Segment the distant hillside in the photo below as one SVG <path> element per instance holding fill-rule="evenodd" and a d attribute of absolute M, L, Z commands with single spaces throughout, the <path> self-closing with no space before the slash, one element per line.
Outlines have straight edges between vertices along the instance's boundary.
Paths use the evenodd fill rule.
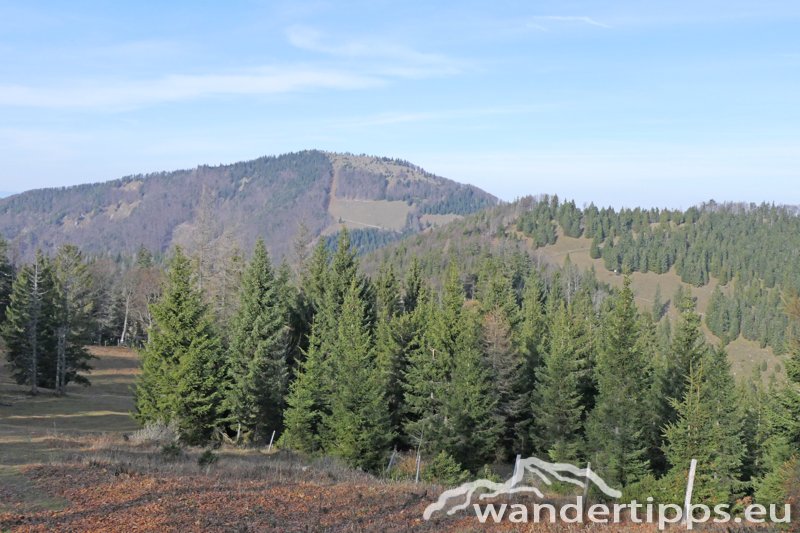
<path fill-rule="evenodd" d="M 264 238 L 272 253 L 279 258 L 287 254 L 302 222 L 312 237 L 334 233 L 346 225 L 365 243 L 383 243 L 498 203 L 496 198 L 482 190 L 433 175 L 405 161 L 384 158 L 306 151 L 220 166 L 200 166 L 194 169 L 132 176 L 103 183 L 31 191 L 0 200 L 0 232 L 22 258 L 28 258 L 39 248 L 49 251 L 64 243 L 73 243 L 90 253 L 133 253 L 141 244 L 157 254 L 178 243 L 191 247 L 194 242 L 237 244 L 248 250 L 259 235 Z"/>
<path fill-rule="evenodd" d="M 621 287 L 624 272 L 631 272 L 639 308 L 675 318 L 675 294 L 681 290 L 694 297 L 699 312 L 703 315 L 705 333 L 712 341 L 726 345 L 737 375 L 748 377 L 756 366 L 766 370 L 765 375 L 784 371 L 777 355 L 783 352 L 788 323 L 783 307 L 783 296 L 800 290 L 800 220 L 796 208 L 768 205 L 707 203 L 684 211 L 651 209 L 599 209 L 592 205 L 581 210 L 572 202 L 561 202 L 555 197 L 536 198 L 530 197 L 475 213 L 455 223 L 403 239 L 367 255 L 364 268 L 374 273 L 381 261 L 389 261 L 402 271 L 417 257 L 427 277 L 437 283 L 448 262 L 455 259 L 464 271 L 476 273 L 485 257 L 491 255 L 504 257 L 509 266 L 529 255 L 543 266 L 571 267 L 583 271 L 592 270 L 599 282 Z"/>

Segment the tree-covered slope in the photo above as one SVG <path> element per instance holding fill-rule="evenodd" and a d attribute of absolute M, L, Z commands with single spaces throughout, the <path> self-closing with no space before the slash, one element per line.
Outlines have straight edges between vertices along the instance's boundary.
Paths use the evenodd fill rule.
<path fill-rule="evenodd" d="M 0 234 L 10 241 L 12 249 L 23 258 L 30 258 L 37 248 L 51 252 L 63 243 L 72 243 L 89 253 L 133 254 L 140 245 L 156 253 L 164 251 L 174 244 L 183 244 L 191 249 L 194 242 L 236 244 L 248 250 L 260 235 L 276 258 L 286 255 L 301 223 L 305 225 L 310 237 L 333 233 L 344 225 L 358 231 L 367 230 L 381 232 L 378 241 L 383 242 L 437 223 L 437 216 L 467 214 L 498 202 L 493 196 L 478 189 L 433 175 L 405 161 L 316 151 L 306 151 L 220 166 L 200 166 L 194 169 L 133 176 L 103 183 L 29 191 L 0 200 Z"/>
<path fill-rule="evenodd" d="M 593 271 L 600 282 L 621 287 L 623 272 L 630 272 L 638 306 L 662 316 L 677 316 L 676 303 L 681 293 L 692 296 L 702 316 L 705 333 L 714 341 L 726 344 L 738 374 L 749 374 L 756 366 L 782 372 L 782 365 L 775 355 L 784 352 L 788 321 L 783 309 L 783 298 L 800 289 L 800 219 L 795 208 L 769 205 L 708 203 L 685 210 L 637 209 L 579 208 L 572 202 L 560 202 L 557 197 L 524 198 L 514 203 L 483 210 L 454 223 L 397 242 L 366 256 L 366 268 L 373 271 L 384 259 L 403 269 L 416 257 L 426 275 L 436 283 L 444 267 L 452 260 L 476 273 L 484 257 L 499 254 L 508 262 L 518 262 L 531 255 L 539 263 Z"/>

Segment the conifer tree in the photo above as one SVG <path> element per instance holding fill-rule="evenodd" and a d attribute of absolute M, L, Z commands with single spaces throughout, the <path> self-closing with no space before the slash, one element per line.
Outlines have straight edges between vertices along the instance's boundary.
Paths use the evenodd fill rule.
<path fill-rule="evenodd" d="M 286 302 L 273 269 L 263 240 L 259 239 L 256 244 L 252 258 L 244 273 L 240 295 L 239 309 L 232 322 L 232 334 L 228 355 L 230 379 L 230 387 L 226 395 L 226 402 L 234 428 L 254 442 L 268 438 L 272 430 L 281 431 L 288 377 L 287 354 L 289 347 Z"/>
<path fill-rule="evenodd" d="M 705 374 L 708 381 L 710 401 L 715 422 L 719 429 L 721 435 L 716 444 L 718 453 L 720 457 L 716 476 L 733 488 L 741 488 L 741 475 L 743 460 L 746 452 L 743 440 L 743 427 L 744 412 L 742 408 L 743 402 L 739 395 L 739 391 L 731 371 L 731 367 L 726 350 L 721 347 L 711 347 L 705 357 Z"/>
<path fill-rule="evenodd" d="M 14 277 L 14 270 L 8 256 L 8 244 L 0 235 L 0 325 L 1 327 L 5 319 L 5 311 L 9 304 Z"/>
<path fill-rule="evenodd" d="M 452 364 L 452 353 L 447 350 L 454 348 L 446 343 L 449 332 L 443 318 L 443 312 L 431 298 L 423 298 L 417 305 L 413 314 L 421 326 L 414 348 L 409 355 L 408 365 L 403 382 L 404 390 L 405 432 L 411 444 L 417 445 L 435 454 L 444 449 L 442 441 L 443 405 L 446 398 L 446 386 L 451 376 Z"/>
<path fill-rule="evenodd" d="M 405 386 L 404 402 L 408 416 L 405 425 L 406 434 L 413 441 L 422 442 L 426 450 L 437 453 L 445 448 L 444 408 L 453 367 L 458 348 L 459 328 L 462 318 L 464 303 L 463 287 L 455 264 L 451 262 L 441 297 L 441 305 L 437 305 L 433 298 L 419 302 L 415 311 L 418 323 L 424 326 L 410 355 L 404 382 Z"/>
<path fill-rule="evenodd" d="M 743 428 L 742 437 L 745 449 L 742 468 L 742 479 L 747 482 L 755 483 L 769 471 L 767 453 L 769 449 L 770 429 L 770 413 L 775 394 L 764 385 L 760 374 L 760 370 L 758 366 L 753 376 L 739 386 L 738 396 L 741 404 L 740 409 L 743 417 L 742 424 Z"/>
<path fill-rule="evenodd" d="M 91 357 L 84 346 L 89 340 L 91 328 L 92 307 L 91 282 L 89 271 L 78 248 L 72 245 L 66 245 L 60 249 L 54 261 L 55 287 L 55 309 L 54 322 L 57 346 L 55 367 L 54 386 L 57 394 L 64 394 L 66 386 L 71 380 L 88 386 L 89 380 L 77 371 L 90 371 L 88 362 Z"/>
<path fill-rule="evenodd" d="M 402 307 L 401 302 L 400 287 L 393 266 L 389 263 L 383 262 L 374 283 L 376 302 L 376 316 L 392 318 L 400 312 Z"/>
<path fill-rule="evenodd" d="M 546 347 L 547 323 L 543 305 L 544 289 L 540 274 L 537 270 L 532 269 L 525 281 L 520 316 L 520 323 L 515 333 L 515 342 L 523 358 L 523 365 L 520 371 L 519 400 L 523 405 L 522 415 L 515 428 L 516 438 L 514 442 L 514 448 L 520 452 L 528 454 L 532 452 L 532 446 L 531 439 L 533 418 L 531 408 L 533 401 L 532 395 L 535 387 L 536 375 L 541 364 L 542 354 Z"/>
<path fill-rule="evenodd" d="M 569 307 L 569 313 L 573 318 L 575 326 L 574 330 L 578 341 L 582 346 L 583 353 L 581 378 L 579 382 L 579 388 L 581 392 L 581 401 L 584 408 L 583 416 L 584 420 L 594 407 L 597 394 L 597 386 L 594 368 L 596 364 L 596 354 L 600 337 L 599 318 L 595 310 L 592 297 L 586 286 L 582 286 L 575 296 L 572 303 Z"/>
<path fill-rule="evenodd" d="M 645 358 L 638 340 L 640 334 L 630 277 L 626 276 L 622 290 L 615 296 L 612 309 L 605 317 L 602 328 L 596 370 L 598 394 L 595 406 L 588 418 L 587 427 L 587 447 L 598 471 L 607 482 L 622 486 L 626 486 L 640 479 L 647 471 L 647 440 L 643 438 L 649 419 L 647 400 L 651 385 L 650 362 Z"/>
<path fill-rule="evenodd" d="M 23 267 L 15 277 L 6 313 L 6 320 L 3 326 L 3 335 L 7 348 L 7 355 L 10 365 L 11 374 L 16 383 L 30 385 L 30 394 L 37 395 L 40 387 L 54 387 L 56 340 L 53 319 L 56 307 L 55 296 L 55 285 L 51 263 L 41 252 L 37 252 L 34 262 Z"/>
<path fill-rule="evenodd" d="M 328 283 L 325 290 L 333 293 L 333 300 L 336 308 L 341 308 L 345 297 L 354 279 L 358 282 L 361 297 L 366 297 L 367 285 L 360 273 L 357 258 L 357 251 L 351 242 L 348 230 L 346 228 L 341 231 L 337 240 L 337 247 L 331 259 Z M 368 306 L 368 312 L 372 311 Z"/>
<path fill-rule="evenodd" d="M 736 428 L 719 419 L 719 413 L 726 406 L 720 405 L 725 399 L 718 386 L 723 379 L 709 375 L 712 358 L 699 361 L 698 365 L 692 367 L 686 381 L 686 390 L 683 398 L 672 402 L 677 414 L 677 420 L 665 427 L 665 454 L 672 468 L 663 482 L 672 501 L 679 501 L 685 489 L 689 466 L 692 459 L 696 459 L 698 463 L 695 481 L 693 502 L 713 505 L 732 502 L 740 485 L 738 481 L 743 453 L 741 441 L 734 445 L 740 436 Z"/>
<path fill-rule="evenodd" d="M 513 335 L 513 331 L 519 324 L 521 316 L 511 278 L 505 273 L 501 264 L 495 261 L 487 260 L 479 278 L 477 295 L 480 302 L 482 317 L 480 326 L 482 348 L 486 360 L 494 395 L 496 399 L 494 416 L 501 427 L 498 458 L 506 459 L 514 455 L 515 446 L 519 440 L 517 436 L 517 424 L 528 417 L 529 399 L 526 395 L 526 379 L 523 375 L 525 359 Z"/>
<path fill-rule="evenodd" d="M 183 439 L 191 443 L 200 443 L 210 438 L 214 429 L 223 420 L 222 399 L 225 384 L 220 382 L 220 376 L 226 376 L 218 338 L 202 296 L 191 261 L 177 246 L 170 263 L 162 297 L 152 308 L 154 324 L 149 341 L 142 353 L 142 373 L 136 387 L 136 417 L 140 422 L 156 421 L 177 422 Z"/>
<path fill-rule="evenodd" d="M 660 321 L 664 314 L 664 310 L 665 308 L 661 291 L 661 287 L 660 284 L 657 284 L 652 306 L 652 311 L 651 311 L 653 318 L 656 322 Z"/>
<path fill-rule="evenodd" d="M 789 444 L 796 450 L 800 450 L 800 330 L 793 329 L 793 335 L 788 339 L 785 363 L 786 373 L 788 382 L 786 386 L 778 396 L 780 408 L 775 419 L 775 426 L 777 431 L 784 435 Z M 786 302 L 786 310 L 795 329 L 800 327 L 800 297 L 793 296 Z"/>
<path fill-rule="evenodd" d="M 582 402 L 581 383 L 585 375 L 586 353 L 585 343 L 576 321 L 569 313 L 563 301 L 551 318 L 548 347 L 543 357 L 543 363 L 536 376 L 536 388 L 533 398 L 532 412 L 535 420 L 532 439 L 539 451 L 547 454 L 552 461 L 561 462 L 576 461 L 583 446 L 582 419 L 585 408 Z"/>
<path fill-rule="evenodd" d="M 600 244 L 600 240 L 596 234 L 592 240 L 589 253 L 592 259 L 599 259 L 602 255 L 601 250 L 599 246 Z"/>
<path fill-rule="evenodd" d="M 709 351 L 703 334 L 700 328 L 701 320 L 700 316 L 695 312 L 693 304 L 688 296 L 684 296 L 683 300 L 677 304 L 682 313 L 677 328 L 672 337 L 666 364 L 657 378 L 659 389 L 659 396 L 663 399 L 658 411 L 662 426 L 674 421 L 676 414 L 672 400 L 681 400 L 684 396 L 689 373 L 692 368 L 697 368 Z"/>
<path fill-rule="evenodd" d="M 331 361 L 331 367 L 335 377 L 335 386 L 330 390 L 330 414 L 324 418 L 326 451 L 345 459 L 350 465 L 368 470 L 377 470 L 382 467 L 392 435 L 385 396 L 384 383 L 375 362 L 365 303 L 361 300 L 359 282 L 354 278 L 344 298 Z"/>
<path fill-rule="evenodd" d="M 417 257 L 413 257 L 404 282 L 403 301 L 403 309 L 406 314 L 413 312 L 416 308 L 421 296 L 421 293 L 425 285 L 421 268 L 419 261 Z"/>
<path fill-rule="evenodd" d="M 402 305 L 399 284 L 391 266 L 383 264 L 375 283 L 376 295 L 377 323 L 375 329 L 375 354 L 377 367 L 382 377 L 387 399 L 392 430 L 399 444 L 402 440 L 403 434 L 402 428 L 403 378 L 407 363 L 406 347 L 410 339 L 408 339 L 410 322 L 407 315 L 400 314 Z"/>
<path fill-rule="evenodd" d="M 313 314 L 321 307 L 327 282 L 327 275 L 328 265 L 330 258 L 324 240 L 320 239 L 317 244 L 313 249 L 310 257 L 300 275 L 301 286 L 305 300 L 309 308 L 307 319 L 309 323 L 313 320 Z"/>
<path fill-rule="evenodd" d="M 479 327 L 477 314 L 471 310 L 465 310 L 459 323 L 452 326 L 458 329 L 458 337 L 451 375 L 445 388 L 446 392 L 443 404 L 443 439 L 444 449 L 461 464 L 473 472 L 486 463 L 493 462 L 497 455 L 502 453 L 502 449 L 498 450 L 498 437 L 505 428 L 502 413 L 498 413 L 496 384 L 492 380 L 493 374 L 482 356 L 477 333 Z"/>
<path fill-rule="evenodd" d="M 281 439 L 283 445 L 295 450 L 310 453 L 319 451 L 322 446 L 322 422 L 328 411 L 328 399 L 331 383 L 329 355 L 333 352 L 333 333 L 335 324 L 333 292 L 323 290 L 323 301 L 315 314 L 305 356 L 296 366 L 295 378 L 291 383 L 286 401 L 287 405 L 284 414 L 284 432 Z"/>
<path fill-rule="evenodd" d="M 789 487 L 800 483 L 800 463 L 798 463 L 798 450 L 800 450 L 800 337 L 797 329 L 791 329 L 792 334 L 788 338 L 785 364 L 787 377 L 787 384 L 776 391 L 773 386 L 768 419 L 768 423 L 770 435 L 765 443 L 764 468 L 767 472 L 756 484 L 756 498 L 761 503 L 783 503 L 787 500 Z M 794 328 L 800 325 L 800 297 L 793 295 L 786 300 L 786 311 Z"/>
<path fill-rule="evenodd" d="M 492 385 L 492 394 L 496 399 L 496 411 L 494 415 L 501 427 L 499 456 L 506 458 L 511 456 L 514 449 L 517 425 L 524 417 L 524 410 L 529 406 L 523 401 L 526 399 L 522 387 L 522 379 L 521 375 L 524 370 L 524 361 L 513 342 L 511 326 L 506 316 L 499 307 L 484 314 L 481 325 L 482 350 L 485 356 Z"/>
<path fill-rule="evenodd" d="M 313 317 L 304 360 L 297 365 L 296 377 L 290 388 L 284 420 L 285 429 L 283 444 L 300 451 L 310 452 L 319 450 L 327 440 L 325 433 L 327 427 L 321 423 L 330 413 L 330 395 L 337 382 L 334 365 L 331 359 L 336 352 L 336 339 L 345 296 L 354 282 L 358 286 L 361 300 L 368 306 L 368 323 L 371 327 L 374 321 L 373 296 L 368 280 L 359 272 L 356 250 L 352 246 L 347 229 L 340 231 L 336 250 L 328 263 L 328 253 L 321 244 L 314 249 L 309 266 L 308 281 L 311 291 L 311 306 L 313 310 Z"/>

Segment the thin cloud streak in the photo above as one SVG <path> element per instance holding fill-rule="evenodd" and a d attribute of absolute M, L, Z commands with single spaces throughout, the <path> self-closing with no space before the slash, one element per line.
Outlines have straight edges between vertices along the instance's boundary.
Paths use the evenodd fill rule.
<path fill-rule="evenodd" d="M 318 68 L 288 68 L 266 67 L 257 71 L 234 74 L 173 75 L 148 80 L 114 82 L 105 80 L 87 81 L 60 87 L 36 87 L 21 85 L 0 85 L 0 106 L 79 109 L 101 108 L 125 109 L 170 102 L 177 102 L 229 95 L 274 95 L 302 91 L 311 91 L 323 89 L 346 90 L 365 89 L 382 85 L 386 81 L 378 77 L 341 70 Z"/>
<path fill-rule="evenodd" d="M 552 106 L 538 106 L 527 105 L 523 106 L 512 106 L 458 109 L 427 111 L 393 112 L 386 112 L 336 123 L 332 126 L 345 127 L 366 127 L 437 121 L 444 121 L 494 116 L 515 115 L 533 113 L 552 109 Z"/>
<path fill-rule="evenodd" d="M 366 39 L 345 41 L 341 43 L 332 43 L 318 30 L 305 26 L 292 26 L 285 31 L 289 43 L 296 48 L 341 59 L 378 60 L 382 66 L 378 67 L 378 72 L 391 76 L 416 78 L 437 75 L 456 75 L 465 68 L 465 63 L 442 54 L 421 52 L 402 45 Z"/>
<path fill-rule="evenodd" d="M 550 31 L 547 27 L 540 23 L 549 21 L 567 23 L 579 23 L 611 30 L 612 26 L 588 16 L 569 16 L 549 15 L 547 16 L 539 16 L 533 17 L 534 22 L 527 23 L 529 27 L 545 31 Z"/>

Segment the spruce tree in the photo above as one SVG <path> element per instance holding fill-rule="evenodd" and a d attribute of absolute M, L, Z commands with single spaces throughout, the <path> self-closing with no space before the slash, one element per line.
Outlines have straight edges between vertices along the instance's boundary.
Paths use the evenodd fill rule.
<path fill-rule="evenodd" d="M 660 284 L 657 284 L 656 289 L 653 300 L 651 313 L 652 313 L 653 318 L 656 322 L 660 321 L 664 314 L 665 307 L 662 296 Z"/>
<path fill-rule="evenodd" d="M 417 257 L 413 257 L 404 282 L 403 299 L 403 309 L 405 313 L 412 313 L 416 308 L 425 285 L 421 266 Z"/>
<path fill-rule="evenodd" d="M 785 363 L 787 383 L 779 388 L 773 386 L 769 408 L 768 423 L 770 435 L 765 443 L 764 468 L 767 472 L 756 484 L 756 498 L 761 503 L 783 503 L 787 500 L 789 487 L 800 482 L 800 467 L 798 463 L 798 450 L 800 450 L 800 336 L 796 328 L 800 325 L 800 297 L 793 295 L 786 300 L 786 312 L 790 319 L 790 334 L 787 341 L 787 351 Z"/>
<path fill-rule="evenodd" d="M 370 327 L 374 321 L 373 296 L 370 285 L 360 272 L 355 250 L 351 244 L 347 229 L 340 231 L 336 249 L 329 261 L 329 256 L 323 245 L 318 245 L 312 254 L 307 275 L 307 280 L 313 317 L 304 360 L 297 364 L 296 377 L 290 388 L 284 420 L 285 428 L 283 444 L 300 451 L 310 452 L 319 450 L 327 439 L 324 434 L 327 428 L 321 423 L 330 413 L 330 394 L 336 383 L 332 359 L 336 349 L 336 339 L 345 296 L 354 282 L 358 286 L 360 298 L 369 305 L 367 314 Z"/>
<path fill-rule="evenodd" d="M 501 428 L 498 456 L 503 459 L 510 458 L 515 450 L 517 425 L 525 418 L 526 411 L 529 406 L 525 392 L 522 387 L 523 381 L 524 361 L 513 342 L 511 325 L 506 315 L 500 308 L 496 307 L 484 315 L 481 324 L 481 335 L 482 347 L 488 367 L 489 377 L 492 384 L 491 394 L 496 399 L 494 416 Z"/>
<path fill-rule="evenodd" d="M 589 253 L 592 259 L 599 259 L 602 255 L 600 247 L 600 240 L 596 234 L 591 242 Z"/>
<path fill-rule="evenodd" d="M 709 388 L 709 395 L 716 426 L 720 429 L 720 436 L 716 443 L 719 459 L 716 473 L 716 477 L 729 486 L 732 493 L 741 489 L 742 467 L 746 451 L 744 446 L 743 437 L 744 428 L 743 424 L 744 412 L 742 408 L 743 402 L 731 371 L 731 367 L 726 350 L 721 347 L 711 347 L 705 357 L 705 373 Z"/>
<path fill-rule="evenodd" d="M 581 383 L 585 375 L 586 351 L 584 339 L 576 320 L 570 314 L 563 300 L 552 316 L 548 335 L 549 339 L 548 348 L 543 357 L 543 363 L 536 376 L 536 388 L 533 398 L 532 410 L 535 422 L 532 433 L 532 439 L 538 451 L 547 454 L 553 462 L 573 462 L 578 459 L 583 448 L 582 421 L 585 408 L 582 399 Z"/>
<path fill-rule="evenodd" d="M 523 420 L 528 418 L 529 399 L 526 395 L 528 384 L 524 375 L 525 357 L 513 334 L 521 319 L 521 315 L 511 277 L 505 272 L 503 264 L 493 260 L 487 260 L 479 276 L 477 297 L 480 303 L 482 315 L 480 327 L 482 349 L 486 359 L 496 403 L 494 415 L 501 427 L 498 457 L 506 460 L 518 451 L 517 425 Z"/>
<path fill-rule="evenodd" d="M 299 364 L 295 378 L 291 383 L 286 401 L 287 405 L 284 414 L 284 431 L 280 441 L 282 446 L 301 452 L 310 453 L 318 451 L 321 447 L 319 432 L 326 404 L 326 397 L 322 388 L 324 373 L 323 365 L 324 361 L 320 352 L 316 350 L 311 350 L 306 355 L 305 359 Z"/>
<path fill-rule="evenodd" d="M 359 282 L 354 278 L 344 298 L 339 319 L 330 367 L 333 371 L 335 386 L 331 389 L 329 398 L 330 412 L 323 420 L 326 430 L 324 434 L 326 452 L 343 458 L 352 466 L 374 471 L 381 468 L 393 436 L 391 430 L 384 388 L 384 382 L 375 361 L 365 302 L 361 300 Z"/>
<path fill-rule="evenodd" d="M 253 256 L 244 273 L 241 286 L 239 308 L 232 321 L 232 334 L 228 352 L 230 387 L 226 395 L 226 404 L 229 410 L 233 427 L 247 439 L 256 442 L 269 438 L 273 429 L 280 433 L 288 379 L 287 356 L 289 346 L 286 303 L 274 272 L 263 240 L 259 239 L 255 246 Z"/>
<path fill-rule="evenodd" d="M 455 263 L 450 263 L 439 306 L 432 298 L 418 302 L 415 312 L 417 316 L 416 320 L 422 327 L 414 349 L 410 354 L 404 381 L 405 390 L 404 401 L 407 418 L 405 424 L 405 431 L 412 443 L 422 442 L 425 450 L 437 453 L 445 448 L 446 431 L 444 426 L 445 406 L 455 358 L 458 354 L 458 346 L 464 302 L 464 291 Z"/>
<path fill-rule="evenodd" d="M 0 325 L 1 327 L 5 319 L 5 312 L 9 304 L 14 277 L 14 269 L 8 256 L 8 244 L 0 235 Z"/>
<path fill-rule="evenodd" d="M 40 387 L 52 388 L 55 384 L 55 367 L 56 339 L 53 318 L 56 310 L 55 285 L 51 263 L 41 252 L 37 252 L 34 262 L 23 267 L 15 277 L 6 313 L 6 320 L 3 326 L 3 335 L 6 345 L 12 378 L 19 384 L 29 385 L 31 395 L 37 395 Z"/>
<path fill-rule="evenodd" d="M 330 255 L 323 239 L 320 239 L 317 244 L 313 249 L 310 257 L 306 263 L 300 273 L 300 287 L 302 291 L 302 298 L 304 302 L 304 318 L 308 325 L 309 330 L 315 314 L 322 304 L 327 283 L 328 264 L 330 259 Z"/>
<path fill-rule="evenodd" d="M 90 384 L 88 379 L 77 372 L 91 370 L 88 361 L 92 358 L 85 347 L 90 338 L 92 313 L 92 284 L 87 266 L 78 248 L 72 245 L 66 245 L 59 250 L 54 262 L 55 286 L 55 309 L 54 322 L 57 344 L 54 383 L 57 395 L 64 394 L 67 383 L 73 381 L 86 385 Z"/>
<path fill-rule="evenodd" d="M 514 332 L 515 342 L 523 358 L 524 363 L 520 371 L 519 400 L 524 407 L 521 413 L 521 419 L 516 423 L 514 447 L 519 453 L 530 454 L 533 446 L 531 440 L 533 418 L 531 408 L 533 400 L 532 396 L 535 386 L 537 373 L 540 366 L 547 336 L 547 321 L 544 311 L 544 290 L 540 273 L 533 268 L 526 279 L 524 287 L 520 317 L 520 324 Z"/>
<path fill-rule="evenodd" d="M 658 410 L 662 426 L 674 421 L 676 414 L 672 400 L 679 400 L 684 397 L 688 376 L 691 369 L 697 367 L 708 353 L 708 347 L 700 327 L 701 317 L 695 312 L 693 304 L 688 296 L 684 296 L 683 300 L 678 303 L 681 315 L 677 328 L 672 336 L 666 364 L 657 378 L 660 389 L 659 394 L 663 400 Z"/>
<path fill-rule="evenodd" d="M 622 486 L 626 486 L 640 479 L 647 471 L 647 439 L 643 438 L 649 421 L 647 400 L 651 385 L 650 361 L 646 360 L 638 340 L 640 334 L 636 308 L 630 278 L 626 276 L 622 290 L 615 296 L 612 309 L 605 317 L 601 332 L 600 349 L 597 358 L 596 372 L 598 393 L 595 406 L 588 418 L 587 427 L 587 448 L 598 471 L 607 482 Z"/>
<path fill-rule="evenodd" d="M 784 436 L 789 444 L 796 450 L 800 450 L 800 296 L 791 296 L 786 303 L 786 311 L 791 320 L 792 334 L 787 341 L 785 364 L 787 378 L 787 384 L 778 395 L 779 405 L 774 425 L 777 431 Z"/>
<path fill-rule="evenodd" d="M 409 356 L 408 365 L 403 379 L 404 393 L 404 429 L 410 444 L 419 446 L 432 453 L 437 453 L 445 448 L 442 441 L 443 407 L 447 392 L 446 386 L 451 376 L 453 346 L 447 344 L 449 331 L 447 324 L 444 320 L 442 311 L 431 297 L 424 298 L 418 302 L 413 314 L 417 323 L 421 325 Z"/>
<path fill-rule="evenodd" d="M 208 440 L 223 418 L 222 402 L 225 383 L 219 379 L 227 375 L 217 335 L 197 284 L 196 274 L 189 258 L 177 246 L 170 262 L 162 297 L 152 308 L 154 323 L 148 343 L 142 352 L 142 371 L 136 389 L 136 417 L 141 422 L 160 421 L 165 422 L 176 421 L 183 439 L 191 443 L 200 443 Z"/>
<path fill-rule="evenodd" d="M 446 393 L 443 403 L 443 424 L 442 433 L 444 449 L 461 464 L 473 472 L 477 472 L 480 467 L 493 461 L 503 451 L 498 449 L 498 438 L 505 428 L 505 420 L 501 417 L 504 413 L 497 410 L 498 396 L 497 384 L 492 381 L 492 370 L 482 356 L 477 333 L 479 326 L 479 318 L 473 310 L 465 310 L 459 323 L 452 325 L 459 330 L 451 376 L 445 388 Z"/>
<path fill-rule="evenodd" d="M 738 396 L 741 404 L 740 409 L 743 416 L 742 425 L 744 429 L 742 436 L 746 451 L 743 459 L 742 472 L 742 479 L 747 482 L 755 483 L 769 471 L 767 455 L 769 450 L 770 428 L 770 413 L 774 395 L 764 384 L 760 374 L 760 368 L 756 367 L 757 372 L 738 387 Z"/>
<path fill-rule="evenodd" d="M 701 361 L 690 369 L 683 398 L 672 402 L 677 414 L 676 421 L 667 425 L 665 429 L 665 454 L 672 468 L 663 482 L 670 499 L 679 502 L 685 489 L 689 466 L 693 458 L 698 462 L 695 480 L 693 502 L 713 505 L 732 502 L 741 486 L 738 482 L 743 451 L 738 430 L 719 418 L 719 414 L 726 406 L 720 404 L 726 399 L 718 388 L 721 378 L 710 375 L 712 358 Z"/>
<path fill-rule="evenodd" d="M 379 372 L 382 377 L 386 393 L 392 430 L 399 445 L 402 441 L 403 433 L 402 429 L 403 377 L 407 363 L 406 348 L 409 340 L 410 315 L 401 314 L 401 302 L 400 289 L 393 269 L 384 263 L 375 283 L 376 295 L 377 323 L 375 329 L 375 356 Z"/>

